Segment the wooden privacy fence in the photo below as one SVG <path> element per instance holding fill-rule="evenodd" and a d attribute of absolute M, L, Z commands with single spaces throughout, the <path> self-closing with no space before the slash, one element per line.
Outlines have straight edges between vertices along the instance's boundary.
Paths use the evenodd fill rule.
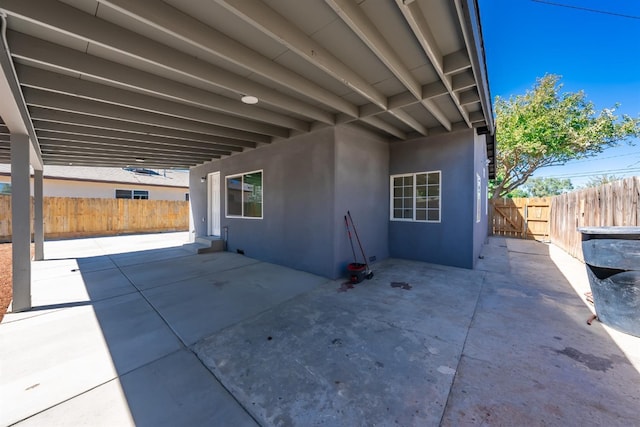
<path fill-rule="evenodd" d="M 542 240 L 549 240 L 549 215 L 551 198 L 520 198 L 506 199 L 497 199 L 490 201 L 493 207 L 490 222 L 492 229 L 492 234 L 508 237 Z"/>
<path fill-rule="evenodd" d="M 43 204 L 44 230 L 45 238 L 80 237 L 103 235 L 112 235 L 128 233 L 177 231 L 188 230 L 189 220 L 189 203 L 185 201 L 79 198 L 44 197 Z M 0 241 L 7 242 L 11 240 L 11 195 L 0 195 Z M 33 207 L 31 213 L 31 220 L 33 225 Z"/>
<path fill-rule="evenodd" d="M 594 188 L 590 188 L 554 197 L 551 206 L 550 235 L 552 242 L 577 258 L 582 259 L 581 234 L 577 231 L 577 227 L 590 226 L 638 226 L 640 221 L 640 177 L 632 177 Z"/>

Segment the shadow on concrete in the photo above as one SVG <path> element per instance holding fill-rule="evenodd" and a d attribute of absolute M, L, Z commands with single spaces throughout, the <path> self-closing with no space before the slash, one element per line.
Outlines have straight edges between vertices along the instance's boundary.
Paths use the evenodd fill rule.
<path fill-rule="evenodd" d="M 192 352 L 189 346 L 210 334 L 268 309 L 327 280 L 322 278 L 263 263 L 237 254 L 221 253 L 194 255 L 183 250 L 173 248 L 113 254 L 108 256 L 115 266 L 110 282 L 120 275 L 133 287 L 133 293 L 123 288 L 122 295 L 112 297 L 94 305 L 95 314 L 114 366 L 129 414 L 136 425 L 256 425 L 255 421 Z M 78 263 L 90 298 L 94 301 L 101 297 L 103 284 L 93 282 L 94 265 L 100 264 L 100 259 L 89 259 L 85 268 L 81 259 Z"/>
<path fill-rule="evenodd" d="M 0 424 L 47 425 L 62 423 L 116 425 L 253 425 L 373 425 L 637 425 L 640 375 L 600 324 L 586 325 L 590 312 L 549 257 L 549 246 L 534 242 L 491 238 L 475 271 L 393 259 L 374 264 L 374 279 L 344 290 L 338 282 L 229 253 L 195 255 L 169 242 L 136 242 L 130 238 L 120 248 L 115 241 L 81 242 L 82 257 L 69 256 L 76 248 L 58 242 L 60 259 L 34 263 L 34 311 L 8 315 L 0 326 L 0 340 L 12 344 L 0 347 L 2 371 Z"/>
<path fill-rule="evenodd" d="M 489 267 L 474 319 L 470 329 L 443 420 L 442 425 L 495 425 L 516 423 L 522 425 L 634 425 L 638 423 L 637 403 L 640 399 L 640 375 L 599 322 L 590 326 L 585 322 L 592 313 L 575 292 L 563 273 L 550 258 L 548 245 L 531 241 L 492 238 L 488 249 L 509 264 L 509 272 L 496 273 Z"/>
<path fill-rule="evenodd" d="M 3 375 L 1 424 L 43 425 L 64 422 L 74 424 L 89 420 L 105 425 L 256 425 L 254 421 L 187 347 L 194 341 L 247 317 L 252 316 L 325 281 L 323 278 L 270 265 L 240 255 L 224 253 L 195 255 L 180 246 L 136 251 L 127 245 L 128 251 L 114 251 L 110 248 L 98 248 L 110 254 L 97 256 L 97 248 L 81 248 L 80 252 L 89 254 L 85 257 L 62 256 L 55 259 L 34 263 L 33 310 L 8 316 L 0 329 L 2 340 L 12 343 L 12 348 L 0 349 L 3 365 L 9 374 Z M 263 283 L 279 276 L 285 285 Z M 258 300 L 245 303 L 244 299 L 251 296 Z M 64 247 L 62 252 L 73 252 L 72 248 Z M 91 246 L 87 240 L 80 244 Z"/>

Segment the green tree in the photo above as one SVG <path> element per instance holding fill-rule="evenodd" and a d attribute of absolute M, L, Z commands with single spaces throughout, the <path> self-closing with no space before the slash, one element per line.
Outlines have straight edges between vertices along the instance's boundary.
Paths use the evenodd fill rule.
<path fill-rule="evenodd" d="M 513 190 L 506 195 L 507 198 L 526 198 L 530 197 L 530 195 L 528 191 L 521 187 Z"/>
<path fill-rule="evenodd" d="M 510 198 L 533 197 L 545 197 L 559 195 L 574 189 L 573 185 L 570 179 L 562 179 L 546 177 L 540 178 L 531 178 L 524 184 L 508 193 L 506 197 Z"/>
<path fill-rule="evenodd" d="M 563 179 L 544 177 L 546 178 L 530 178 L 524 185 L 531 198 L 532 197 L 543 197 L 559 195 L 574 189 L 573 185 L 570 179 Z"/>
<path fill-rule="evenodd" d="M 585 188 L 596 187 L 616 181 L 623 179 L 623 178 L 612 175 L 603 174 L 603 175 L 591 177 L 587 183 L 585 184 Z"/>
<path fill-rule="evenodd" d="M 495 101 L 497 150 L 496 155 L 496 179 L 493 186 L 492 198 L 502 197 L 523 184 L 538 169 L 547 166 L 562 165 L 570 160 L 588 157 L 598 154 L 606 148 L 640 135 L 640 118 L 632 118 L 626 115 L 619 117 L 614 114 L 617 106 L 597 112 L 593 104 L 587 100 L 583 91 L 572 93 L 560 93 L 562 86 L 558 75 L 546 75 L 538 79 L 533 88 L 524 94 L 506 99 L 497 97 Z"/>

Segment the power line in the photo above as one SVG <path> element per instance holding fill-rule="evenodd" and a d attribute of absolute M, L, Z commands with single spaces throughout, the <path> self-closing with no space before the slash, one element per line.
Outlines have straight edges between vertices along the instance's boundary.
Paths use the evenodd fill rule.
<path fill-rule="evenodd" d="M 611 174 L 622 173 L 626 174 L 631 173 L 640 173 L 640 168 L 624 168 L 622 169 L 614 169 L 594 171 L 584 172 L 570 173 L 549 175 L 545 175 L 544 177 L 553 178 L 581 178 L 606 174 Z"/>
<path fill-rule="evenodd" d="M 603 10 L 593 9 L 577 6 L 570 5 L 559 3 L 552 2 L 544 0 L 531 0 L 531 1 L 552 6 L 561 7 L 572 9 L 580 10 L 589 12 L 602 14 L 620 17 L 631 19 L 636 19 L 640 20 L 640 16 L 630 15 L 611 12 Z"/>
<path fill-rule="evenodd" d="M 622 157 L 628 157 L 639 156 L 640 152 L 636 152 L 638 153 L 632 153 L 622 154 L 604 157 L 596 157 L 578 160 L 574 160 L 566 163 L 572 165 L 578 163 L 590 162 L 603 160 Z"/>

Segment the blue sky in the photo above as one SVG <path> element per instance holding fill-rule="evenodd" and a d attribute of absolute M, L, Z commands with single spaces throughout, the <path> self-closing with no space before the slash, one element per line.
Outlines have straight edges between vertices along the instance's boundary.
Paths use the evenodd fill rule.
<path fill-rule="evenodd" d="M 490 88 L 492 97 L 522 94 L 534 85 L 536 78 L 548 73 L 562 75 L 563 91 L 583 91 L 598 109 L 613 107 L 617 103 L 621 104 L 617 113 L 640 117 L 640 0 L 511 0 L 479 0 Z M 605 173 L 620 176 L 640 175 L 640 140 L 635 139 L 635 146 L 624 146 L 607 149 L 595 158 L 570 162 L 563 166 L 540 169 L 534 176 L 550 176 L 571 179 L 575 187 L 583 186 L 591 176 Z M 598 10 L 602 13 L 578 9 L 579 8 Z"/>

